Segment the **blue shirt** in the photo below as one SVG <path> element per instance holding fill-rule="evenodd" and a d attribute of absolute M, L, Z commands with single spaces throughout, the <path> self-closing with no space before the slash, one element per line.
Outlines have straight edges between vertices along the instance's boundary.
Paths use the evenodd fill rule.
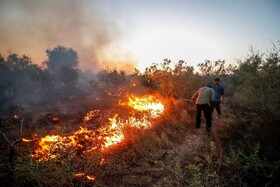
<path fill-rule="evenodd" d="M 214 100 L 215 101 L 220 102 L 222 94 L 223 96 L 224 94 L 224 87 L 220 85 L 216 86 L 215 85 L 211 87 L 213 88 L 215 93 Z"/>

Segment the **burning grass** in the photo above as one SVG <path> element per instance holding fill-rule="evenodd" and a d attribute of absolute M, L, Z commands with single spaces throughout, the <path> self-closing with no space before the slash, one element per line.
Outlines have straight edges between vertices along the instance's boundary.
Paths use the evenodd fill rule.
<path fill-rule="evenodd" d="M 94 110 L 90 111 L 84 116 L 79 129 L 71 133 L 65 135 L 57 134 L 49 134 L 39 138 L 36 134 L 33 134 L 31 138 L 22 137 L 22 142 L 32 145 L 34 148 L 32 152 L 28 157 L 41 165 L 44 163 L 55 161 L 56 162 L 63 163 L 69 159 L 73 162 L 85 162 L 80 159 L 95 157 L 93 164 L 94 170 L 98 170 L 98 167 L 102 167 L 107 162 L 103 155 L 110 154 L 111 150 L 116 150 L 122 147 L 121 145 L 124 144 L 128 134 L 128 131 L 136 133 L 151 128 L 156 124 L 154 122 L 163 115 L 165 108 L 164 103 L 154 96 L 149 95 L 141 97 L 132 96 L 128 98 L 126 102 L 120 102 L 120 106 L 119 113 L 115 113 L 114 110 L 110 117 L 102 124 L 98 125 L 90 123 L 95 122 L 94 118 L 96 117 L 100 118 L 102 112 L 99 110 Z M 87 180 L 88 182 L 92 182 L 96 180 L 96 176 L 92 172 L 92 168 L 88 169 L 81 167 L 81 163 L 75 164 L 80 167 L 75 167 L 77 172 L 72 176 L 78 180 Z M 86 171 L 91 171 L 90 174 Z"/>
<path fill-rule="evenodd" d="M 111 109 L 107 111 L 95 110 L 89 111 L 78 117 L 80 119 L 79 128 L 70 126 L 72 118 L 60 115 L 60 123 L 52 126 L 55 127 L 70 123 L 66 130 L 59 133 L 46 132 L 34 134 L 29 138 L 24 137 L 18 147 L 19 156 L 13 161 L 13 184 L 21 184 L 25 186 L 72 186 L 76 185 L 83 186 L 99 185 L 104 186 L 111 186 L 115 184 L 122 186 L 150 186 L 156 184 L 163 186 L 182 186 L 208 183 L 212 185 L 227 184 L 227 179 L 233 176 L 238 176 L 232 180 L 232 184 L 238 184 L 240 169 L 244 169 L 243 162 L 247 163 L 253 157 L 243 158 L 245 154 L 239 157 L 244 160 L 239 161 L 232 158 L 219 149 L 212 149 L 215 144 L 211 143 L 210 150 L 207 142 L 211 139 L 203 130 L 199 131 L 192 126 L 193 118 L 189 119 L 189 123 L 181 123 L 177 115 L 179 114 L 176 105 L 172 107 L 173 113 L 170 112 L 170 105 L 166 99 L 158 99 L 154 96 L 147 96 L 143 97 L 131 97 L 121 103 L 118 109 Z M 161 113 L 157 111 L 161 111 L 161 106 L 165 107 Z M 257 155 L 253 158 L 258 161 Z M 100 124 L 96 124 L 99 120 Z"/>

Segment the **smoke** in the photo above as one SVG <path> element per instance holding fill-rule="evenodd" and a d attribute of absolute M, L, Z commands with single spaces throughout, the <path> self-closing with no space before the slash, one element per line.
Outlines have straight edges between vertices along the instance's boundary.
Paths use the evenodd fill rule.
<path fill-rule="evenodd" d="M 8 49 L 15 53 L 24 54 L 31 57 L 34 63 L 41 64 L 46 58 L 45 49 L 51 49 L 58 45 L 63 45 L 67 47 L 71 47 L 77 50 L 80 60 L 80 68 L 95 71 L 99 69 L 108 67 L 128 70 L 132 70 L 134 65 L 133 55 L 131 55 L 129 51 L 123 52 L 117 56 L 112 53 L 118 54 L 118 49 L 111 46 L 117 46 L 121 33 L 118 28 L 112 14 L 114 5 L 113 2 L 105 2 L 89 0 L 78 1 L 76 0 L 37 0 L 39 1 L 31 0 L 0 0 L 0 53 L 6 53 Z"/>

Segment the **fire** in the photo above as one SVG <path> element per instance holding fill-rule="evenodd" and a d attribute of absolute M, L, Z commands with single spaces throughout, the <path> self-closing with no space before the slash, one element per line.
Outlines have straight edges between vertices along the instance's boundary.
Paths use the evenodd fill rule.
<path fill-rule="evenodd" d="M 80 173 L 75 174 L 75 177 L 84 177 L 86 175 L 86 178 L 91 181 L 93 181 L 97 178 L 95 176 L 87 175 L 85 173 L 82 172 Z"/>
<path fill-rule="evenodd" d="M 153 96 L 149 96 L 140 98 L 137 97 L 129 98 L 128 106 L 130 106 L 135 110 L 141 112 L 147 112 L 142 114 L 141 118 L 136 118 L 135 116 L 131 116 L 126 119 L 120 118 L 119 118 L 117 114 L 112 118 L 109 119 L 111 123 L 109 124 L 111 125 L 104 129 L 103 128 L 103 132 L 107 133 L 109 135 L 104 138 L 104 144 L 103 149 L 107 148 L 120 142 L 125 138 L 123 132 L 123 128 L 124 128 L 128 126 L 135 127 L 141 129 L 146 129 L 151 127 L 150 117 L 151 118 L 156 118 L 160 116 L 164 111 L 164 106 L 159 100 L 155 100 Z"/>
<path fill-rule="evenodd" d="M 61 119 L 58 117 L 53 117 L 52 120 L 55 121 L 59 121 Z"/>
<path fill-rule="evenodd" d="M 103 125 L 100 129 L 93 130 L 81 127 L 71 135 L 66 136 L 54 135 L 48 135 L 38 140 L 39 148 L 35 150 L 32 156 L 40 161 L 45 161 L 51 159 L 58 159 L 65 154 L 66 150 L 74 150 L 74 154 L 89 153 L 97 149 L 102 151 L 108 148 L 121 142 L 126 138 L 123 132 L 124 128 L 131 127 L 141 129 L 149 129 L 152 125 L 152 120 L 158 117 L 163 114 L 164 110 L 164 105 L 157 99 L 152 96 L 140 97 L 132 97 L 128 98 L 128 106 L 133 107 L 130 116 L 122 117 L 120 115 L 116 114 L 111 118 L 108 119 L 109 123 Z M 99 110 L 88 111 L 83 120 L 85 122 L 86 122 L 92 119 Z M 29 142 L 34 141 L 27 139 L 23 138 L 22 141 L 25 142 Z M 101 165 L 105 164 L 105 159 L 101 159 L 100 164 Z M 92 177 L 88 180 L 93 180 L 96 178 Z"/>
<path fill-rule="evenodd" d="M 86 115 L 85 117 L 84 115 L 84 120 L 83 118 L 84 122 L 90 121 L 96 114 L 100 112 L 100 110 L 91 110 L 93 111 L 89 111 Z"/>
<path fill-rule="evenodd" d="M 106 162 L 104 158 L 102 158 L 99 163 L 100 165 L 104 165 Z"/>
<path fill-rule="evenodd" d="M 75 176 L 77 177 L 81 177 L 85 175 L 85 173 L 76 173 Z"/>
<path fill-rule="evenodd" d="M 67 139 L 67 137 L 63 137 L 58 135 L 48 135 L 44 137 L 39 141 L 40 149 L 35 150 L 35 155 L 32 155 L 33 157 L 42 156 L 44 157 L 39 161 L 44 160 L 48 160 L 48 158 L 55 158 L 60 155 L 59 153 L 55 154 L 54 152 L 58 149 L 62 149 L 67 146 L 68 146 L 72 143 L 71 139 Z"/>
<path fill-rule="evenodd" d="M 20 139 L 24 142 L 32 142 L 36 140 L 37 139 L 31 139 L 33 140 L 25 138 L 24 138 Z"/>
<path fill-rule="evenodd" d="M 13 119 L 19 119 L 19 116 L 15 114 L 15 115 L 12 116 Z"/>
<path fill-rule="evenodd" d="M 96 178 L 95 176 L 89 176 L 88 174 L 87 179 L 90 180 L 94 181 Z"/>
<path fill-rule="evenodd" d="M 128 105 L 141 112 L 144 111 L 150 112 L 151 117 L 154 118 L 158 117 L 159 115 L 163 113 L 164 109 L 164 105 L 158 100 L 154 101 L 154 97 L 152 96 L 147 96 L 149 97 L 139 98 L 129 98 L 129 103 Z"/>
<path fill-rule="evenodd" d="M 117 122 L 117 115 L 113 116 L 115 117 L 109 119 L 110 123 L 110 125 L 102 129 L 101 130 L 102 133 L 105 134 L 103 148 L 102 146 L 103 151 L 104 149 L 120 142 L 124 139 L 124 134 L 123 136 L 122 128 L 123 126 Z"/>
<path fill-rule="evenodd" d="M 96 135 L 93 131 L 86 128 L 80 127 L 80 129 L 74 132 L 73 135 L 66 136 L 54 135 L 48 135 L 44 137 L 43 137 L 39 140 L 39 144 L 40 148 L 36 150 L 35 149 L 35 154 L 32 155 L 32 157 L 39 158 L 39 161 L 48 160 L 51 158 L 59 158 L 65 151 L 66 150 L 70 148 L 74 148 L 77 150 L 85 147 L 80 143 L 86 140 L 87 141 L 92 141 L 92 139 L 94 144 L 94 139 L 96 139 Z M 97 147 L 93 145 L 88 151 L 93 150 L 95 150 Z M 86 150 L 82 151 L 86 153 Z"/>

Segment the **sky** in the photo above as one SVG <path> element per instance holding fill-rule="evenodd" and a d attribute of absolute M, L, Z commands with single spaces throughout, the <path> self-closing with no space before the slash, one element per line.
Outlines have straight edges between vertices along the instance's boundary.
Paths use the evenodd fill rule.
<path fill-rule="evenodd" d="M 224 59 L 228 63 L 235 63 L 239 59 L 246 58 L 250 45 L 264 52 L 272 47 L 272 42 L 280 41 L 280 0 L 198 0 L 194 1 L 182 0 L 91 0 L 78 1 L 72 0 L 49 1 L 39 0 L 35 1 L 31 0 L 0 0 L 0 53 L 5 56 L 8 51 L 30 56 L 34 62 L 39 64 L 47 59 L 45 50 L 53 48 L 57 45 L 63 45 L 77 50 L 80 60 L 80 67 L 85 70 L 87 69 L 95 71 L 104 68 L 116 68 L 132 71 L 135 67 L 143 71 L 147 67 L 154 63 L 160 63 L 165 58 L 169 58 L 174 62 L 185 60 L 189 65 L 194 66 L 206 60 L 213 60 Z"/>

